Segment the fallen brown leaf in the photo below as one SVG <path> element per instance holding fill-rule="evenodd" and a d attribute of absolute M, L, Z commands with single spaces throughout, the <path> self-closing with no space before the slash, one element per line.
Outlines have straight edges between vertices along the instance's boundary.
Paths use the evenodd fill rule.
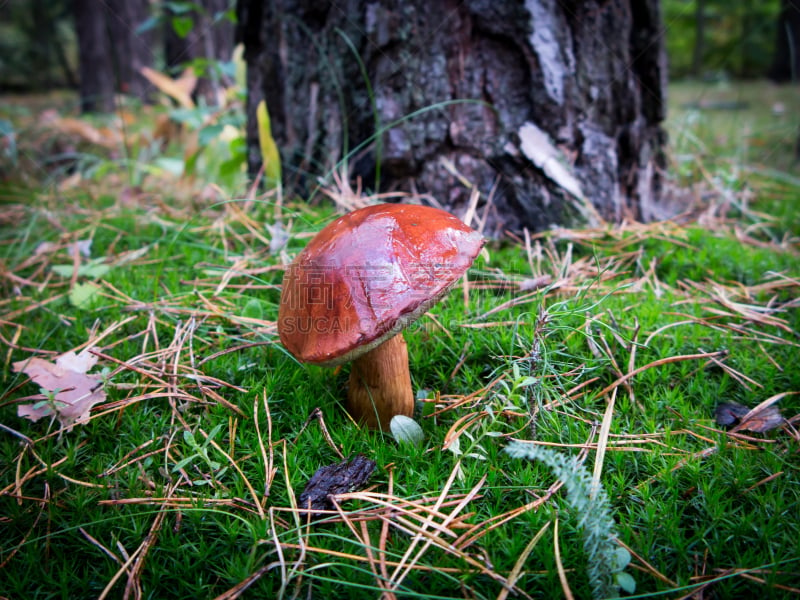
<path fill-rule="evenodd" d="M 716 422 L 721 425 L 730 426 L 735 425 L 735 430 L 747 430 L 762 433 L 781 426 L 784 420 L 778 408 L 774 404 L 757 411 L 752 411 L 745 406 L 735 402 L 726 402 L 718 405 L 715 411 Z"/>
<path fill-rule="evenodd" d="M 63 118 L 58 118 L 49 124 L 51 127 L 68 136 L 80 138 L 90 143 L 110 149 L 114 149 L 118 148 L 121 142 L 120 131 L 106 127 L 97 128 L 85 121 L 76 118 L 68 117 Z"/>
<path fill-rule="evenodd" d="M 46 393 L 39 396 L 36 403 L 20 405 L 18 409 L 18 415 L 36 421 L 44 417 L 54 415 L 65 429 L 73 425 L 87 422 L 92 406 L 104 401 L 106 396 L 101 384 L 103 378 L 99 375 L 86 373 L 97 363 L 97 357 L 90 353 L 88 348 L 77 354 L 71 351 L 59 356 L 55 363 L 36 357 L 13 363 L 14 372 L 22 372 L 29 376 L 33 382 L 40 386 Z"/>

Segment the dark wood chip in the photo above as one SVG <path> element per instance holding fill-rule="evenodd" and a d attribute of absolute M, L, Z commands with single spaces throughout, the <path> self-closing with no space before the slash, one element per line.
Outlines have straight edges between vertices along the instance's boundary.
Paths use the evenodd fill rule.
<path fill-rule="evenodd" d="M 314 511 L 333 510 L 334 507 L 330 497 L 337 494 L 350 492 L 365 487 L 377 464 L 361 455 L 357 455 L 350 460 L 321 467 L 313 475 L 305 487 L 299 498 L 298 507 L 302 509 L 310 509 Z M 320 513 L 316 513 L 311 516 L 320 516 Z"/>

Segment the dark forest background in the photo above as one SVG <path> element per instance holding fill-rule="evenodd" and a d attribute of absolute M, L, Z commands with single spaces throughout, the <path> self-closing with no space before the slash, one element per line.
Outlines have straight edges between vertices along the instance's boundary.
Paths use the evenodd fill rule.
<path fill-rule="evenodd" d="M 795 44 L 785 38 L 791 30 L 791 16 L 796 21 L 800 12 L 800 4 L 795 0 L 662 0 L 662 9 L 669 59 L 669 71 L 671 79 L 698 78 L 772 78 L 779 81 L 790 80 L 798 67 L 789 55 Z M 75 24 L 75 9 L 81 0 L 11 0 L 0 6 L 0 91 L 38 91 L 61 87 L 77 88 L 79 79 L 78 49 Z M 192 43 L 200 27 L 210 27 L 222 33 L 221 43 L 233 44 L 234 2 L 144 2 L 145 17 L 138 30 L 147 34 L 154 69 L 176 71 L 184 64 L 206 59 L 207 46 Z M 229 54 L 232 47 L 214 48 L 220 55 Z M 121 57 L 112 56 L 118 63 L 118 71 L 124 71 Z M 779 20 L 782 10 L 790 17 L 789 22 Z"/>

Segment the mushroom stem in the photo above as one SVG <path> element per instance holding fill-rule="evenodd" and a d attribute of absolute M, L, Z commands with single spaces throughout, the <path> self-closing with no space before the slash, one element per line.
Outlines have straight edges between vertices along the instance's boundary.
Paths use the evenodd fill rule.
<path fill-rule="evenodd" d="M 388 432 L 391 419 L 396 415 L 413 416 L 414 400 L 411 384 L 406 343 L 402 334 L 398 334 L 352 361 L 348 395 L 348 410 L 356 422 L 361 422 L 374 429 L 380 428 Z"/>

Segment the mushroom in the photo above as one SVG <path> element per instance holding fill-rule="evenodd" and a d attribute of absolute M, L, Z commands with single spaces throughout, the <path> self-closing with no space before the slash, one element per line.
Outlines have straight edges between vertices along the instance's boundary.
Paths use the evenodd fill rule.
<path fill-rule="evenodd" d="M 483 237 L 450 213 L 432 207 L 398 204 L 379 204 L 356 210 L 333 221 L 318 233 L 288 267 L 283 279 L 278 321 L 278 331 L 282 344 L 298 361 L 325 366 L 335 366 L 352 361 L 349 383 L 347 407 L 355 421 L 387 431 L 393 415 L 412 416 L 414 405 L 406 344 L 400 331 L 414 322 L 449 291 L 469 267 L 483 246 Z"/>

